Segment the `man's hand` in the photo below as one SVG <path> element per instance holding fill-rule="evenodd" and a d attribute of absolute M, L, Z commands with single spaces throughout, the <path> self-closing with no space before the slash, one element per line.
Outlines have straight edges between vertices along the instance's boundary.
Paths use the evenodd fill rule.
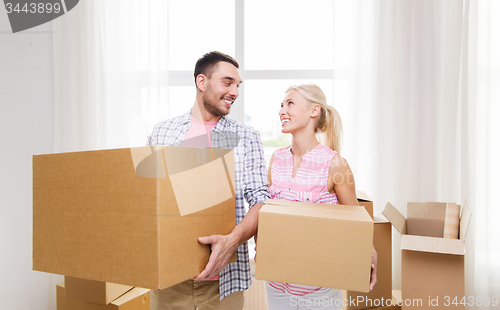
<path fill-rule="evenodd" d="M 377 281 L 377 253 L 373 247 L 372 251 L 371 262 L 371 277 L 369 290 L 372 291 Z"/>
<path fill-rule="evenodd" d="M 195 280 L 205 280 L 211 278 L 216 275 L 220 272 L 226 267 L 231 256 L 238 246 L 237 240 L 236 240 L 229 235 L 213 235 L 211 236 L 198 238 L 198 241 L 203 244 L 211 244 L 211 254 L 207 265 L 205 269 L 200 274 Z"/>
<path fill-rule="evenodd" d="M 214 235 L 206 237 L 202 237 L 198 238 L 198 241 L 203 244 L 211 244 L 211 253 L 208 264 L 203 272 L 195 279 L 200 280 L 208 279 L 216 275 L 226 267 L 231 256 L 238 246 L 243 244 L 253 236 L 257 234 L 258 216 L 258 212 L 264 203 L 257 203 L 249 210 L 241 222 L 237 224 L 231 233 L 227 235 Z"/>

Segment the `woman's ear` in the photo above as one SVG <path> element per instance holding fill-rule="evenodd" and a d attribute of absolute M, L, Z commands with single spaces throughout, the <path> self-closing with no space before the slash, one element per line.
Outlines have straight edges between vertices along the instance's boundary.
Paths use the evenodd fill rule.
<path fill-rule="evenodd" d="M 318 117 L 316 116 L 320 115 L 321 111 L 321 106 L 318 104 L 316 104 L 311 111 L 311 117 Z"/>
<path fill-rule="evenodd" d="M 196 78 L 196 85 L 199 90 L 204 91 L 205 91 L 206 85 L 206 80 L 207 80 L 205 75 L 201 74 L 199 74 Z"/>

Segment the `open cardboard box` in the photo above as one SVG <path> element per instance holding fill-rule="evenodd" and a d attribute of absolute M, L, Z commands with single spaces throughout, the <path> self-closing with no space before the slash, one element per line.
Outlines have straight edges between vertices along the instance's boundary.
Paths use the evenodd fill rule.
<path fill-rule="evenodd" d="M 33 155 L 33 269 L 40 271 L 93 280 L 154 289 L 162 289 L 198 275 L 206 266 L 210 253 L 210 246 L 199 244 L 197 237 L 230 233 L 236 224 L 234 185 L 234 155 L 233 150 L 204 148 L 153 146 L 144 147 L 42 155 Z M 237 259 L 234 253 L 232 261 Z"/>
<path fill-rule="evenodd" d="M 464 295 L 464 272 L 465 238 L 472 213 L 465 202 L 460 218 L 459 239 L 451 239 L 425 236 L 407 235 L 407 219 L 389 202 L 382 213 L 402 235 L 401 242 L 402 258 L 401 287 L 403 300 L 417 301 L 407 305 L 403 305 L 404 309 L 419 308 L 429 306 L 429 301 L 438 300 L 437 306 L 432 305 L 432 309 L 447 309 L 458 305 L 444 306 L 445 296 L 461 300 Z M 465 308 L 459 304 L 458 308 Z"/>
<path fill-rule="evenodd" d="M 371 256 L 373 245 L 373 221 L 366 210 L 360 206 L 350 206 L 314 203 L 294 202 L 268 199 L 259 212 L 256 266 L 256 279 L 306 285 L 353 290 L 367 292 L 369 288 L 371 265 Z"/>

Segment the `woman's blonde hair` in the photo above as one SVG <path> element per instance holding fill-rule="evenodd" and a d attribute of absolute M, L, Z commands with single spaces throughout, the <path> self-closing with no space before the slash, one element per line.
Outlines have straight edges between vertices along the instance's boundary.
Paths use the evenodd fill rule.
<path fill-rule="evenodd" d="M 343 131 L 341 118 L 337 110 L 327 104 L 326 97 L 320 87 L 314 84 L 302 84 L 298 85 L 294 85 L 288 88 L 287 93 L 293 90 L 297 91 L 308 101 L 311 106 L 318 104 L 321 108 L 321 111 L 316 124 L 315 133 L 322 133 L 322 143 L 333 150 L 338 152 L 340 155 L 342 140 L 342 131 Z"/>

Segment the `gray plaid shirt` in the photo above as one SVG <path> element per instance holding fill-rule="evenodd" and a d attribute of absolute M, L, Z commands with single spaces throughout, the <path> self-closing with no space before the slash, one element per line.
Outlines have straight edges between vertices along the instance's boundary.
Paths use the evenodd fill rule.
<path fill-rule="evenodd" d="M 266 165 L 263 152 L 263 147 L 259 133 L 252 128 L 241 123 L 223 116 L 211 132 L 212 147 L 234 149 L 236 194 L 235 201 L 237 224 L 245 217 L 244 197 L 248 203 L 250 207 L 258 203 L 262 203 L 269 197 Z M 219 274 L 220 280 L 219 288 L 221 299 L 236 291 L 246 290 L 251 285 L 251 275 L 247 242 L 237 248 L 237 261 L 230 264 Z M 156 124 L 150 137 L 148 145 L 158 145 L 179 146 L 184 139 L 187 131 L 191 125 L 191 114 L 187 113 L 180 116 Z"/>

